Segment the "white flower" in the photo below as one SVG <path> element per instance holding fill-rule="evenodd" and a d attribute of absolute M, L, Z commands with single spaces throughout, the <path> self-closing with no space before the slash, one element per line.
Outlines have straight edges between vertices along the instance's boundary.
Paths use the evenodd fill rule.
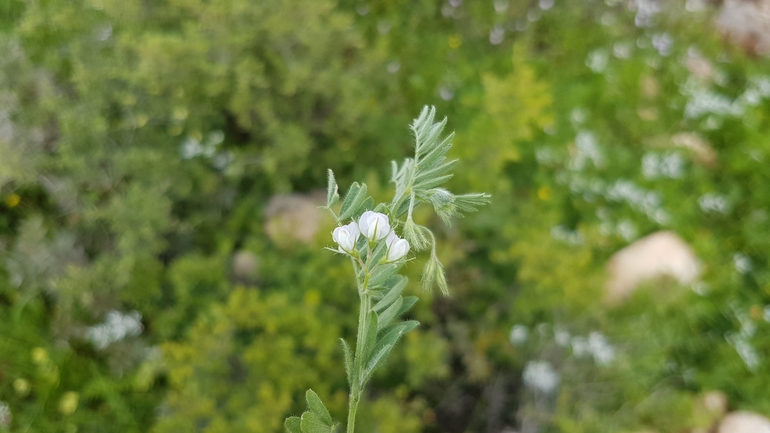
<path fill-rule="evenodd" d="M 362 215 L 359 220 L 358 226 L 360 229 L 361 234 L 371 241 L 378 241 L 386 237 L 391 232 L 388 217 L 382 213 L 370 211 L 366 211 Z"/>
<path fill-rule="evenodd" d="M 355 245 L 359 238 L 361 233 L 355 222 L 348 223 L 349 224 L 335 228 L 332 234 L 333 239 L 339 246 L 339 251 L 346 253 L 352 254 L 355 249 Z"/>
<path fill-rule="evenodd" d="M 408 252 L 410 248 L 410 244 L 407 240 L 399 238 L 394 232 L 390 232 L 386 239 L 386 244 L 388 248 L 387 257 L 387 262 L 393 262 L 398 260 L 405 256 Z"/>
<path fill-rule="evenodd" d="M 509 337 L 510 343 L 517 346 L 526 342 L 528 338 L 528 327 L 525 325 L 518 324 L 513 326 L 510 332 Z"/>
<path fill-rule="evenodd" d="M 523 374 L 523 382 L 528 388 L 548 394 L 552 392 L 558 387 L 560 380 L 558 373 L 555 371 L 550 363 L 546 361 L 529 361 L 525 367 Z"/>

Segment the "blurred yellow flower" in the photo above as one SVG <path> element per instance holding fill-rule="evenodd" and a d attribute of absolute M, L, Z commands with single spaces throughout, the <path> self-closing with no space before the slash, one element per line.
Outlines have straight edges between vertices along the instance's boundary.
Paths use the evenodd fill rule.
<path fill-rule="evenodd" d="M 459 48 L 461 46 L 462 42 L 462 37 L 458 35 L 453 35 L 449 37 L 448 44 L 450 48 L 455 49 Z"/>
<path fill-rule="evenodd" d="M 23 397 L 29 393 L 30 389 L 30 384 L 26 379 L 18 378 L 13 382 L 13 386 L 16 393 Z"/>
<path fill-rule="evenodd" d="M 48 361 L 48 354 L 45 348 L 39 347 L 37 347 L 32 350 L 32 357 L 33 361 L 37 364 L 42 364 Z"/>
<path fill-rule="evenodd" d="M 538 189 L 537 194 L 540 199 L 546 201 L 551 199 L 552 195 L 552 190 L 549 186 L 545 186 Z"/>
<path fill-rule="evenodd" d="M 15 194 L 10 194 L 6 199 L 6 205 L 10 208 L 16 207 L 20 202 L 21 200 L 20 196 L 14 193 Z"/>
<path fill-rule="evenodd" d="M 59 402 L 59 412 L 65 415 L 70 415 L 75 412 L 78 406 L 79 400 L 79 393 L 71 391 L 63 394 Z"/>

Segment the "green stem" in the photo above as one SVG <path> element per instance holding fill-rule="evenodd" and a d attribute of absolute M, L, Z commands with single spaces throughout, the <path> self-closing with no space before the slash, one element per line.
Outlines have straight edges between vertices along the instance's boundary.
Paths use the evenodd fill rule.
<path fill-rule="evenodd" d="M 364 282 L 359 290 L 360 302 L 360 306 L 356 347 L 356 352 L 354 360 L 353 374 L 349 399 L 349 408 L 347 424 L 347 433 L 354 433 L 355 427 L 355 420 L 358 404 L 360 400 L 363 389 L 362 382 L 363 377 L 364 347 L 369 327 L 371 306 L 371 297 L 367 290 L 369 278 L 369 273 L 367 272 Z"/>

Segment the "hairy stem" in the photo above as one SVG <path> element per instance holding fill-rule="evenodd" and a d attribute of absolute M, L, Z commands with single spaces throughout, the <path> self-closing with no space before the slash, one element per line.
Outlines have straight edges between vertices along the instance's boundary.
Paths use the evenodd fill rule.
<path fill-rule="evenodd" d="M 349 408 L 346 433 L 354 433 L 357 408 L 363 390 L 364 358 L 364 346 L 366 341 L 370 323 L 371 297 L 368 291 L 368 283 L 370 274 L 367 269 L 364 281 L 359 289 L 360 302 L 360 306 L 357 337 L 352 379 L 349 400 Z"/>

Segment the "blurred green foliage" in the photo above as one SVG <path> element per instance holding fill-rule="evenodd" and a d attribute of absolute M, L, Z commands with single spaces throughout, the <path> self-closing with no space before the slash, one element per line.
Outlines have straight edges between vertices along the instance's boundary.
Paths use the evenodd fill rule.
<path fill-rule="evenodd" d="M 770 170 L 770 64 L 722 41 L 711 26 L 715 10 L 686 11 L 683 0 L 667 3 L 648 25 L 633 25 L 640 13 L 623 2 L 421 1 L 233 0 L 90 0 L 22 2 L 0 1 L 0 399 L 13 416 L 0 430 L 27 432 L 279 432 L 285 415 L 303 411 L 303 391 L 312 386 L 340 420 L 347 400 L 339 337 L 353 338 L 357 301 L 343 260 L 320 251 L 330 240 L 331 221 L 301 215 L 287 223 L 318 227 L 311 239 L 287 239 L 265 224 L 277 214 L 267 204 L 276 194 L 305 193 L 324 187 L 326 168 L 333 168 L 342 186 L 364 178 L 376 199 L 386 196 L 388 161 L 409 154 L 408 124 L 424 104 L 435 104 L 457 134 L 453 155 L 463 160 L 454 182 L 461 189 L 492 192 L 494 205 L 448 229 L 418 211 L 415 216 L 445 238 L 438 253 L 447 270 L 453 298 L 434 297 L 410 286 L 423 300 L 412 313 L 422 323 L 372 381 L 371 397 L 358 413 L 362 432 L 445 432 L 496 431 L 525 424 L 544 432 L 676 431 L 710 425 L 715 416 L 699 407 L 703 391 L 724 391 L 731 407 L 769 414 L 770 244 Z M 618 248 L 657 230 L 674 230 L 691 245 L 705 267 L 695 291 L 671 281 L 652 281 L 619 306 L 604 305 L 605 263 Z M 521 374 L 532 360 L 548 360 L 560 377 L 558 390 L 547 395 L 525 386 Z M 601 337 L 613 344 L 612 362 L 581 356 L 575 342 Z M 511 326 L 526 326 L 526 342 L 511 344 Z M 417 282 L 420 265 L 406 270 Z"/>

